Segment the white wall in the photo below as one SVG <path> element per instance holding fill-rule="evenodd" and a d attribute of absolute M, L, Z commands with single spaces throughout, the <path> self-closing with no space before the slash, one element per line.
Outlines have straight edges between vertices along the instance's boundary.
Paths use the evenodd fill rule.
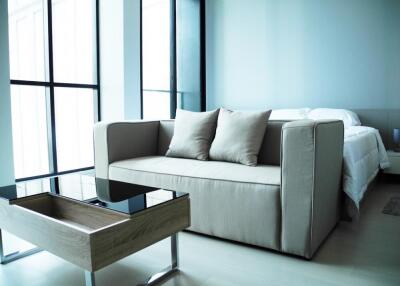
<path fill-rule="evenodd" d="M 108 121 L 140 118 L 140 0 L 102 0 L 100 3 L 100 48 L 101 106 L 102 120 Z"/>
<path fill-rule="evenodd" d="M 10 81 L 9 62 L 8 29 L 8 0 L 0 0 L 0 186 L 4 186 L 14 184 L 14 169 L 13 160 L 12 137 L 11 107 L 10 94 L 10 88 L 9 79 Z"/>

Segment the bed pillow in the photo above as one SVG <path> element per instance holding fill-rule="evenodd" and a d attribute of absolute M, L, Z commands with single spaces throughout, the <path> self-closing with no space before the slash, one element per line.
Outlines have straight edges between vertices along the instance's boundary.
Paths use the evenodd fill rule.
<path fill-rule="evenodd" d="M 349 110 L 343 109 L 318 108 L 311 110 L 308 114 L 308 118 L 311 119 L 315 120 L 324 119 L 333 119 L 342 120 L 344 124 L 344 128 L 347 128 L 351 126 L 360 126 L 361 122 L 357 114 Z"/>
<path fill-rule="evenodd" d="M 218 115 L 218 110 L 206 112 L 194 112 L 177 109 L 173 136 L 166 155 L 168 157 L 176 157 L 203 160 L 207 160 L 208 158 L 211 141 L 215 131 Z"/>
<path fill-rule="evenodd" d="M 278 109 L 272 110 L 269 120 L 296 120 L 307 119 L 308 112 L 312 109 L 308 108 L 299 108 L 297 109 Z"/>
<path fill-rule="evenodd" d="M 216 134 L 211 146 L 209 155 L 211 160 L 224 161 L 239 163 L 250 166 L 257 166 L 258 155 L 264 136 L 269 116 L 271 111 L 255 112 L 245 112 L 231 111 L 224 109 L 220 109 L 217 125 Z"/>

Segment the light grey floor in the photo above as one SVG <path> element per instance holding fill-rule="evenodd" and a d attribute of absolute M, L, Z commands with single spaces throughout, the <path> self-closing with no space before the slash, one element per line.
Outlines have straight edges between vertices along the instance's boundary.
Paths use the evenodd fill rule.
<path fill-rule="evenodd" d="M 183 232 L 180 236 L 180 252 L 181 272 L 163 285 L 169 286 L 188 285 L 216 285 L 220 286 L 261 285 L 355 285 L 369 286 L 400 285 L 400 217 L 385 215 L 380 212 L 391 196 L 400 196 L 400 185 L 379 183 L 368 195 L 364 202 L 360 221 L 356 223 L 341 222 L 319 251 L 312 262 L 260 249 Z M 84 275 L 80 269 L 46 252 L 43 252 L 0 267 L 0 285 L 9 286 L 26 285 L 59 286 L 63 285 L 74 286 L 84 285 Z M 168 241 L 163 241 L 96 273 L 98 285 L 131 286 L 141 282 L 151 273 L 164 267 L 169 262 Z M 8 249 L 27 245 L 7 234 Z"/>

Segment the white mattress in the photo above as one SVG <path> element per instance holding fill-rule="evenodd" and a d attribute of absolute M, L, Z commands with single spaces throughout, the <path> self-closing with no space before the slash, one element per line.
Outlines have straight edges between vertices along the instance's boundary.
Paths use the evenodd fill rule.
<path fill-rule="evenodd" d="M 358 210 L 361 201 L 367 189 L 369 184 L 375 177 L 379 171 L 379 169 L 383 169 L 389 167 L 389 162 L 387 154 L 378 130 L 370 127 L 360 126 L 352 126 L 345 129 L 344 144 L 344 156 L 343 185 L 343 190 L 354 203 Z"/>

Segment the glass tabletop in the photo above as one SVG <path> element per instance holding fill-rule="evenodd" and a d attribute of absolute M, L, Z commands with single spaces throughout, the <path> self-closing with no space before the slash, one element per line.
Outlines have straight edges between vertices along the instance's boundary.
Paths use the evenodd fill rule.
<path fill-rule="evenodd" d="M 0 188 L 0 199 L 6 200 L 10 202 L 26 197 L 37 195 L 43 193 L 51 193 L 58 196 L 65 197 L 100 207 L 109 209 L 131 215 L 157 205 L 159 205 L 187 195 L 186 193 L 172 191 L 146 186 L 115 181 L 111 180 L 97 178 L 93 175 L 83 174 L 69 174 L 61 176 L 16 183 L 17 184 Z"/>

